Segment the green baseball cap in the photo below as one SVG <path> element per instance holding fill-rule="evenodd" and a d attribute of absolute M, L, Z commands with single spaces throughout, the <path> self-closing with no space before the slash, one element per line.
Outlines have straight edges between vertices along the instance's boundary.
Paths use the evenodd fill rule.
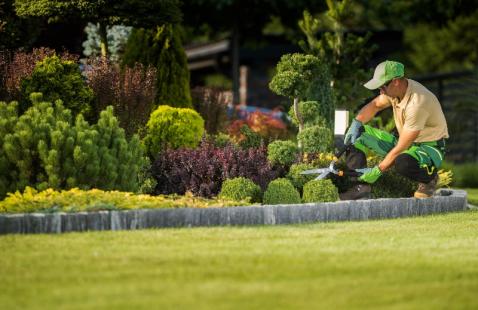
<path fill-rule="evenodd" d="M 380 88 L 383 85 L 394 78 L 404 77 L 404 65 L 398 62 L 386 60 L 378 65 L 375 69 L 373 77 L 371 80 L 364 84 L 364 88 L 365 87 L 372 90 Z"/>

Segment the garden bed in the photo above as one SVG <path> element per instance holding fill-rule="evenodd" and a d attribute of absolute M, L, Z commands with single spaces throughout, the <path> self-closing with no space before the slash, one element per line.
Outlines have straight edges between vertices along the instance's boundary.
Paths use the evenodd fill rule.
<path fill-rule="evenodd" d="M 317 203 L 284 205 L 245 206 L 222 208 L 179 208 L 143 209 L 120 211 L 106 211 L 70 213 L 60 212 L 47 214 L 41 213 L 0 214 L 0 234 L 17 233 L 57 233 L 77 231 L 116 230 L 127 230 L 153 228 L 175 227 L 246 225 L 268 225 L 318 222 L 364 220 L 418 216 L 441 213 L 461 211 L 465 210 L 467 206 L 467 195 L 465 190 L 441 190 L 437 196 L 425 199 L 407 198 L 394 199 L 392 198 L 355 201 L 342 201 L 330 203 Z"/>

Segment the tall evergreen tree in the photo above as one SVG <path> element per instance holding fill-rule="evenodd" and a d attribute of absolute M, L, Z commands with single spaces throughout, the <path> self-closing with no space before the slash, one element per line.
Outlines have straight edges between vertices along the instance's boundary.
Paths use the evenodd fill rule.
<path fill-rule="evenodd" d="M 183 107 L 192 108 L 192 104 L 189 81 L 190 75 L 187 64 L 187 58 L 182 45 L 178 25 L 167 24 L 153 29 L 134 29 L 128 41 L 123 58 L 123 65 L 132 66 L 137 62 L 147 65 L 151 65 L 157 67 L 157 77 L 156 86 L 157 92 L 155 100 L 155 105 L 167 105 L 175 107 Z"/>
<path fill-rule="evenodd" d="M 303 18 L 299 23 L 300 28 L 306 37 L 306 41 L 299 42 L 299 44 L 304 51 L 309 54 L 315 55 L 328 64 L 332 76 L 331 85 L 334 89 L 336 100 L 336 105 L 341 108 L 351 108 L 371 95 L 371 92 L 364 88 L 362 85 L 371 74 L 364 69 L 365 64 L 375 47 L 371 46 L 367 46 L 370 34 L 363 36 L 359 36 L 347 31 L 345 23 L 352 13 L 351 8 L 350 1 L 346 0 L 327 0 L 328 10 L 324 13 L 318 16 L 313 16 L 307 11 L 304 12 Z"/>

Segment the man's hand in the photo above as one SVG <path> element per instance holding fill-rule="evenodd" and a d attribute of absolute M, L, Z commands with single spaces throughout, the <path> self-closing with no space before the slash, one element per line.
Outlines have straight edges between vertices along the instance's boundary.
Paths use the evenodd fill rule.
<path fill-rule="evenodd" d="M 344 140 L 344 144 L 346 145 L 355 143 L 355 142 L 360 135 L 360 128 L 364 127 L 363 126 L 361 122 L 355 119 L 354 119 L 348 129 L 345 136 Z"/>
<path fill-rule="evenodd" d="M 380 170 L 378 166 L 376 166 L 372 168 L 366 168 L 356 169 L 354 170 L 362 174 L 359 178 L 360 181 L 366 182 L 371 184 L 376 182 L 381 175 L 382 175 L 382 171 Z"/>

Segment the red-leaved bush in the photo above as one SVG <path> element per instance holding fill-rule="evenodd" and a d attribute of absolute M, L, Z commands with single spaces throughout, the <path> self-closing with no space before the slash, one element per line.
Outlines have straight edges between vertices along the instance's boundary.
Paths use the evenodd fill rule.
<path fill-rule="evenodd" d="M 152 175 L 157 181 L 156 194 L 173 194 L 171 193 L 183 194 L 188 191 L 192 192 L 195 196 L 210 197 L 215 196 L 219 193 L 222 183 L 227 179 L 237 177 L 243 177 L 251 179 L 264 190 L 269 182 L 274 179 L 283 175 L 284 171 L 279 167 L 273 167 L 267 160 L 267 150 L 265 147 L 257 148 L 252 148 L 245 150 L 237 148 L 231 145 L 221 148 L 215 147 L 211 142 L 203 141 L 199 147 L 195 149 L 186 149 L 170 150 L 160 153 L 152 166 Z"/>
<path fill-rule="evenodd" d="M 273 140 L 282 139 L 286 139 L 288 135 L 287 127 L 282 121 L 271 116 L 265 113 L 258 111 L 249 114 L 245 120 L 236 120 L 230 124 L 227 130 L 230 136 L 238 143 L 242 141 L 247 138 L 240 131 L 243 125 L 247 125 L 250 129 L 260 135 L 267 144 Z"/>
<path fill-rule="evenodd" d="M 94 59 L 89 59 L 86 68 L 85 73 L 87 77 L 87 84 L 93 89 L 95 96 L 95 104 L 94 108 L 96 116 L 109 105 L 113 105 L 115 115 L 117 116 L 121 127 L 125 129 L 126 134 L 130 136 L 145 126 L 154 107 L 156 73 L 156 69 L 152 67 L 146 67 L 138 63 L 133 68 L 125 67 L 122 71 L 118 65 L 104 58 L 96 58 Z"/>
<path fill-rule="evenodd" d="M 20 100 L 21 80 L 28 77 L 32 74 L 35 67 L 38 62 L 43 60 L 46 57 L 55 55 L 55 50 L 48 48 L 43 47 L 39 48 L 34 48 L 30 53 L 19 51 L 15 52 L 7 51 L 0 51 L 0 100 L 7 101 Z M 71 54 L 65 51 L 58 56 L 63 60 L 71 60 L 77 62 L 80 56 Z"/>

